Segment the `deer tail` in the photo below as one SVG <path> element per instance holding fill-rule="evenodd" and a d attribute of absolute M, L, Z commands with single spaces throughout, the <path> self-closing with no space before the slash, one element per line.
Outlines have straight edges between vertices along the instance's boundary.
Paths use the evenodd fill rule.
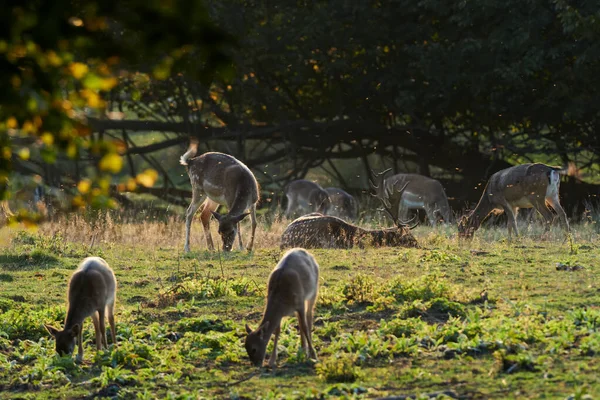
<path fill-rule="evenodd" d="M 191 138 L 190 143 L 188 150 L 180 157 L 180 164 L 186 166 L 188 165 L 188 159 L 195 157 L 196 154 L 198 149 L 198 143 L 197 139 Z"/>
<path fill-rule="evenodd" d="M 566 167 L 561 168 L 557 168 L 556 170 L 560 175 L 564 175 L 574 177 L 581 179 L 581 172 L 577 167 L 574 162 L 569 162 Z"/>

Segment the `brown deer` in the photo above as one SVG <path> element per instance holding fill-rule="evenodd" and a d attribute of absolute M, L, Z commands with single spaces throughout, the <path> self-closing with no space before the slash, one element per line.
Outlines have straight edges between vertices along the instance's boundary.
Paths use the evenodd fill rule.
<path fill-rule="evenodd" d="M 324 213 L 330 207 L 330 202 L 328 194 L 321 186 L 314 182 L 302 179 L 290 182 L 285 189 L 285 195 L 287 198 L 287 205 L 285 213 L 286 218 L 290 218 L 298 212 L 304 214 L 314 212 Z"/>
<path fill-rule="evenodd" d="M 275 334 L 273 350 L 269 360 L 269 365 L 274 368 L 276 364 L 278 339 L 280 334 L 280 327 L 282 318 L 296 313 L 299 325 L 302 347 L 306 355 L 310 358 L 316 360 L 317 356 L 312 341 L 313 312 L 318 293 L 319 267 L 315 259 L 310 253 L 303 249 L 296 248 L 287 251 L 269 276 L 267 291 L 267 302 L 262 320 L 256 330 L 252 330 L 246 323 L 247 336 L 245 340 L 245 347 L 252 363 L 257 366 L 262 366 L 265 356 L 267 345 L 273 333 Z"/>
<path fill-rule="evenodd" d="M 440 182 L 436 180 L 422 175 L 402 173 L 386 177 L 384 176 L 392 169 L 390 168 L 378 174 L 371 171 L 373 178 L 373 182 L 378 188 L 379 194 L 386 188 L 407 186 L 403 193 L 394 193 L 390 199 L 393 208 L 398 208 L 399 217 L 403 220 L 407 218 L 409 210 L 414 209 L 423 209 L 426 213 L 428 219 L 434 227 L 438 222 L 438 213 L 442 218 L 445 224 L 450 223 L 452 213 L 444 190 Z"/>
<path fill-rule="evenodd" d="M 341 189 L 333 187 L 323 189 L 327 192 L 329 199 L 329 207 L 325 210 L 325 214 L 348 220 L 356 220 L 358 216 L 358 203 L 352 195 Z"/>
<path fill-rule="evenodd" d="M 400 220 L 397 214 L 398 210 L 390 207 L 389 199 L 394 188 L 386 188 L 383 195 L 376 195 L 383 204 L 383 209 L 396 224 L 396 228 L 380 229 L 364 229 L 332 216 L 327 216 L 317 213 L 308 214 L 291 222 L 282 235 L 281 242 L 281 248 L 295 247 L 314 248 L 346 248 L 372 246 L 376 247 L 389 246 L 418 247 L 417 241 L 410 232 L 416 225 L 409 227 L 407 223 Z M 405 189 L 406 185 L 395 194 L 399 194 Z"/>
<path fill-rule="evenodd" d="M 259 187 L 254 175 L 244 164 L 232 156 L 216 152 L 208 152 L 196 157 L 198 145 L 197 141 L 192 141 L 187 152 L 181 157 L 180 164 L 186 165 L 192 188 L 192 201 L 186 212 L 186 234 L 184 251 L 190 252 L 190 231 L 193 218 L 198 209 L 202 206 L 201 219 L 204 230 L 208 248 L 214 251 L 214 246 L 210 231 L 210 222 L 211 214 L 216 218 L 219 224 L 218 232 L 222 239 L 224 251 L 231 251 L 237 233 L 240 249 L 244 248 L 238 223 L 250 213 L 252 226 L 250 242 L 247 250 L 252 251 L 254 243 L 256 224 L 256 204 L 259 199 Z M 226 205 L 228 209 L 228 214 L 220 215 L 215 211 L 220 205 Z M 203 195 L 207 198 L 202 202 Z M 245 210 L 251 210 L 247 214 Z"/>
<path fill-rule="evenodd" d="M 56 352 L 62 355 L 71 355 L 77 341 L 78 347 L 78 353 L 76 358 L 79 363 L 83 360 L 82 324 L 85 319 L 91 315 L 95 330 L 97 351 L 103 347 L 108 348 L 105 325 L 105 313 L 108 317 L 112 338 L 112 342 L 116 344 L 116 334 L 114 316 L 114 306 L 116 299 L 117 283 L 113 271 L 104 259 L 97 257 L 88 257 L 82 261 L 78 268 L 71 276 L 68 287 L 68 309 L 63 331 L 49 325 L 44 326 L 55 339 Z"/>
<path fill-rule="evenodd" d="M 497 172 L 491 176 L 475 209 L 468 215 L 462 217 L 458 225 L 459 237 L 470 238 L 488 216 L 492 213 L 506 213 L 508 218 L 508 227 L 509 239 L 512 231 L 517 236 L 519 236 L 516 219 L 519 208 L 534 208 L 542 215 L 546 222 L 546 232 L 549 228 L 555 217 L 548 207 L 548 204 L 555 210 L 565 230 L 570 231 L 569 225 L 565 211 L 560 205 L 559 196 L 560 175 L 570 175 L 576 167 L 570 165 L 568 169 L 548 166 L 544 164 L 537 163 L 514 166 Z"/>

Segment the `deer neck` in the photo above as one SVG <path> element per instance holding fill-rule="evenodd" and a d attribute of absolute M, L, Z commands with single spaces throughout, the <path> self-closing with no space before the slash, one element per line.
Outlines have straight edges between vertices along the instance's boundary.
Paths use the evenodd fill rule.
<path fill-rule="evenodd" d="M 475 209 L 471 213 L 468 220 L 469 226 L 477 230 L 481 224 L 484 220 L 490 213 L 495 207 L 490 200 L 487 191 L 487 186 L 482 196 Z"/>
<path fill-rule="evenodd" d="M 360 242 L 367 242 L 373 246 L 382 246 L 383 244 L 385 235 L 384 230 L 378 229 L 368 229 L 357 228 L 357 236 Z"/>
<path fill-rule="evenodd" d="M 69 307 L 65 321 L 65 325 L 63 329 L 67 330 L 78 324 L 81 326 L 83 322 L 86 317 L 92 314 L 92 312 L 88 312 L 84 308 L 80 307 Z"/>
<path fill-rule="evenodd" d="M 267 302 L 267 306 L 262 319 L 259 325 L 259 328 L 263 327 L 268 321 L 269 323 L 267 329 L 265 330 L 266 336 L 264 337 L 268 338 L 272 335 L 276 328 L 280 326 L 281 321 L 285 313 L 283 312 L 282 307 L 279 302 L 269 299 L 270 301 Z"/>

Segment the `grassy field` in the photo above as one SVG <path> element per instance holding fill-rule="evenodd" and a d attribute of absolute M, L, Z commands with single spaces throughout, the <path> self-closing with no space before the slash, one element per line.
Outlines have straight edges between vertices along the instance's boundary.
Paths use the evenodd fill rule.
<path fill-rule="evenodd" d="M 243 345 L 246 321 L 255 328 L 263 312 L 267 277 L 283 253 L 277 243 L 285 224 L 259 225 L 256 252 L 206 253 L 200 223 L 195 225 L 191 254 L 183 254 L 183 221 L 124 223 L 105 216 L 90 224 L 81 217 L 73 217 L 42 226 L 35 232 L 4 229 L 0 231 L 0 398 L 62 398 L 107 397 L 133 399 L 176 398 L 284 398 L 317 399 L 329 397 L 364 398 L 441 393 L 462 398 L 583 398 L 600 395 L 600 283 L 598 235 L 592 225 L 574 225 L 573 245 L 558 231 L 542 236 L 535 227 L 522 227 L 522 238 L 508 243 L 505 229 L 481 230 L 471 243 L 458 243 L 455 227 L 435 230 L 421 226 L 414 231 L 421 249 L 398 248 L 312 251 L 322 268 L 313 339 L 320 361 L 314 364 L 300 352 L 296 319 L 283 320 L 277 370 L 254 368 L 247 359 Z M 61 326 L 65 316 L 65 292 L 69 276 L 84 256 L 101 255 L 114 268 L 118 280 L 117 315 L 118 346 L 96 354 L 91 320 L 84 322 L 85 355 L 82 365 L 54 355 L 54 342 L 43 327 L 44 322 Z M 566 270 L 557 270 L 557 262 L 566 265 Z"/>

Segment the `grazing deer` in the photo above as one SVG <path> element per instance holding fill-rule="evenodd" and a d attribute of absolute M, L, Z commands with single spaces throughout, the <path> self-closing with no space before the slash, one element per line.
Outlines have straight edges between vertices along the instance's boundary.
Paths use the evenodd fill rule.
<path fill-rule="evenodd" d="M 390 200 L 394 208 L 398 208 L 398 215 L 403 220 L 407 218 L 409 210 L 414 209 L 421 209 L 425 210 L 428 219 L 434 227 L 438 221 L 437 213 L 441 216 L 445 224 L 450 223 L 451 211 L 446 194 L 440 182 L 431 178 L 416 174 L 407 174 L 401 173 L 384 178 L 385 174 L 391 170 L 391 168 L 377 174 L 372 171 L 374 185 L 378 187 L 378 193 L 381 193 L 385 188 L 389 188 L 406 186 L 406 188 L 401 194 L 395 193 L 391 196 Z"/>
<path fill-rule="evenodd" d="M 559 202 L 559 195 L 560 175 L 570 175 L 574 166 L 564 169 L 549 166 L 539 163 L 514 166 L 497 172 L 491 176 L 475 209 L 468 215 L 462 217 L 458 226 L 459 237 L 470 238 L 488 216 L 492 213 L 499 213 L 503 211 L 507 214 L 509 239 L 512 231 L 518 236 L 516 217 L 520 208 L 535 208 L 543 217 L 546 221 L 546 232 L 549 228 L 554 218 L 553 214 L 547 206 L 549 205 L 555 210 L 566 232 L 570 230 L 566 214 Z"/>
<path fill-rule="evenodd" d="M 327 210 L 330 204 L 328 193 L 319 185 L 317 183 L 302 179 L 293 181 L 288 184 L 285 190 L 285 195 L 287 198 L 287 207 L 285 213 L 286 218 L 290 218 L 298 211 L 305 213 L 318 212 L 323 213 Z"/>
<path fill-rule="evenodd" d="M 326 215 L 334 216 L 339 218 L 351 220 L 356 220 L 358 216 L 358 203 L 353 196 L 341 189 L 332 187 L 326 188 L 325 189 L 329 197 L 330 203 L 329 207 L 325 211 Z"/>
<path fill-rule="evenodd" d="M 400 220 L 397 214 L 398 210 L 390 207 L 389 199 L 391 195 L 392 188 L 386 188 L 383 195 L 377 194 L 376 197 L 383 203 L 383 209 L 396 224 L 396 228 L 380 229 L 364 229 L 332 216 L 327 216 L 317 213 L 308 214 L 291 222 L 282 235 L 281 242 L 281 248 L 294 247 L 317 248 L 346 248 L 372 246 L 376 247 L 389 246 L 418 247 L 417 241 L 410 232 L 416 225 L 409 227 L 407 223 Z M 399 190 L 394 194 L 399 196 L 406 186 Z"/>
<path fill-rule="evenodd" d="M 246 330 L 248 334 L 245 340 L 245 347 L 252 363 L 257 366 L 262 366 L 265 356 L 267 345 L 273 333 L 275 334 L 273 351 L 269 360 L 269 365 L 275 368 L 277 355 L 277 346 L 282 318 L 296 313 L 299 325 L 302 348 L 309 358 L 317 360 L 317 355 L 313 346 L 312 339 L 313 312 L 318 293 L 319 266 L 313 256 L 304 249 L 297 248 L 287 251 L 269 276 L 267 292 L 267 303 L 262 320 L 256 330 L 252 330 L 246 323 Z"/>
<path fill-rule="evenodd" d="M 190 232 L 193 216 L 202 205 L 201 219 L 204 230 L 208 248 L 214 251 L 214 246 L 210 231 L 210 222 L 211 214 L 216 218 L 219 224 L 218 232 L 222 239 L 224 251 L 231 251 L 237 233 L 240 249 L 243 248 L 239 222 L 250 214 L 252 226 L 250 242 L 247 250 L 252 251 L 254 242 L 256 225 L 256 204 L 259 199 L 259 188 L 255 177 L 248 167 L 232 156 L 216 152 L 205 153 L 196 157 L 198 142 L 192 141 L 187 152 L 181 157 L 180 163 L 186 166 L 192 187 L 192 201 L 186 212 L 186 234 L 184 251 L 190 252 Z M 221 215 L 214 211 L 220 206 L 218 205 L 226 205 L 228 209 L 228 214 Z M 206 198 L 202 204 L 202 198 L 206 194 Z M 247 214 L 245 210 L 251 210 Z"/>
<path fill-rule="evenodd" d="M 114 317 L 114 308 L 117 284 L 113 271 L 109 266 L 106 261 L 98 257 L 88 257 L 82 261 L 78 268 L 71 276 L 68 287 L 68 309 L 63 331 L 49 325 L 44 326 L 55 339 L 56 352 L 63 356 L 72 354 L 76 341 L 78 345 L 78 353 L 76 358 L 79 363 L 83 360 L 82 329 L 83 321 L 91 315 L 95 330 L 97 350 L 101 350 L 103 345 L 108 348 L 105 325 L 105 313 L 107 314 L 113 343 L 116 343 L 116 335 Z"/>

